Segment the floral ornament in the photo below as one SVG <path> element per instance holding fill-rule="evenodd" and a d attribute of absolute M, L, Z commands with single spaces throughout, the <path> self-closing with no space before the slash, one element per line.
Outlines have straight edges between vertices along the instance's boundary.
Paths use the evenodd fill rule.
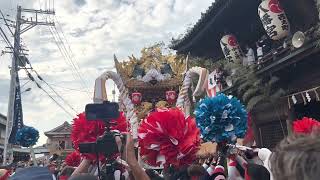
<path fill-rule="evenodd" d="M 79 152 L 75 151 L 67 155 L 65 159 L 66 165 L 74 167 L 78 167 L 80 164 L 81 160 L 81 156 Z"/>
<path fill-rule="evenodd" d="M 128 132 L 129 123 L 128 122 L 126 119 L 126 118 L 123 112 L 120 112 L 120 114 L 119 118 L 111 121 L 111 125 L 110 129 L 112 130 L 116 130 L 122 133 Z"/>
<path fill-rule="evenodd" d="M 100 120 L 92 121 L 87 121 L 85 113 L 80 113 L 77 118 L 74 119 L 72 126 L 71 139 L 73 143 L 75 150 L 79 152 L 79 144 L 84 143 L 92 142 L 96 142 L 97 138 L 103 134 L 105 130 L 105 124 L 104 122 Z M 94 154 L 85 153 L 80 155 L 85 158 L 93 161 L 96 160 L 96 154 L 92 153 Z M 101 160 L 106 158 L 102 155 L 104 154 L 98 154 L 101 159 Z"/>
<path fill-rule="evenodd" d="M 39 138 L 39 131 L 32 127 L 24 126 L 24 127 L 18 130 L 16 136 L 16 142 L 20 145 L 24 147 L 28 147 L 32 146 L 36 144 Z"/>
<path fill-rule="evenodd" d="M 85 113 L 80 113 L 77 118 L 75 118 L 73 122 L 71 135 L 71 139 L 74 145 L 74 147 L 79 153 L 79 144 L 81 143 L 96 142 L 96 141 L 98 137 L 103 135 L 105 131 L 105 124 L 102 120 L 88 121 L 86 118 Z M 128 125 L 125 117 L 123 112 L 120 112 L 120 116 L 119 118 L 115 120 L 111 120 L 112 125 L 111 125 L 110 129 L 113 130 L 117 130 L 121 132 L 127 132 L 128 130 Z M 85 154 L 81 154 L 81 156 L 91 160 L 96 160 L 96 154 L 83 153 Z M 106 158 L 102 155 L 104 154 L 99 154 L 100 160 L 104 160 Z"/>
<path fill-rule="evenodd" d="M 309 134 L 311 133 L 313 129 L 320 128 L 320 122 L 314 119 L 306 117 L 302 118 L 301 120 L 297 120 L 293 122 L 293 128 L 294 132 L 300 134 L 298 133 L 303 134 Z"/>
<path fill-rule="evenodd" d="M 244 138 L 247 128 L 247 113 L 244 107 L 237 98 L 231 96 L 227 96 L 223 94 L 218 94 L 217 96 L 204 99 L 199 102 L 196 108 L 195 113 L 197 124 L 200 129 L 202 135 L 204 139 L 210 141 L 220 143 L 220 142 L 235 143 L 238 138 Z"/>
<path fill-rule="evenodd" d="M 139 144 L 140 148 L 140 152 L 142 159 L 144 159 L 146 163 L 152 166 L 159 166 L 163 165 L 167 167 L 171 165 L 178 167 L 191 164 L 196 157 L 196 152 L 198 151 L 200 144 L 200 134 L 199 130 L 196 126 L 195 120 L 190 117 L 186 119 L 183 112 L 178 109 L 161 109 L 161 111 L 157 111 L 152 113 L 144 120 L 142 122 L 138 130 Z"/>

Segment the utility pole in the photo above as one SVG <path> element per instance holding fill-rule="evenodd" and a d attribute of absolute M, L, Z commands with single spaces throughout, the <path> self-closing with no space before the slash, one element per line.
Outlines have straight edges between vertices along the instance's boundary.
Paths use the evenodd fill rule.
<path fill-rule="evenodd" d="M 11 75 L 10 87 L 9 98 L 7 118 L 6 127 L 6 132 L 4 148 L 3 157 L 3 165 L 6 165 L 9 152 L 12 150 L 12 146 L 9 142 L 10 135 L 13 130 L 13 127 L 15 119 L 15 108 L 17 107 L 15 104 L 16 100 L 21 98 L 20 86 L 18 73 L 19 67 L 18 65 L 22 60 L 25 55 L 21 52 L 23 51 L 20 44 L 20 38 L 21 34 L 25 32 L 38 25 L 54 26 L 54 22 L 44 22 L 38 21 L 38 14 L 54 15 L 55 13 L 54 11 L 46 10 L 22 9 L 20 5 L 17 8 L 16 22 L 14 35 L 14 46 L 12 50 L 13 55 L 10 73 Z M 35 19 L 29 18 L 31 19 L 26 19 L 22 18 L 22 12 L 31 13 L 35 15 Z M 21 110 L 21 119 L 22 117 L 22 108 Z M 28 26 L 23 27 L 24 24 Z M 10 161 L 13 159 L 11 157 Z"/>

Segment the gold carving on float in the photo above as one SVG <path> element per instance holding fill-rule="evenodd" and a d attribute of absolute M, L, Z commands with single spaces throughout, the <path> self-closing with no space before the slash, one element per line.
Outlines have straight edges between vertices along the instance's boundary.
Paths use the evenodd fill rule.
<path fill-rule="evenodd" d="M 185 59 L 172 54 L 163 55 L 161 51 L 161 47 L 156 45 L 148 48 L 143 48 L 141 51 L 142 57 L 138 59 L 132 55 L 133 56 L 129 56 L 129 61 L 119 62 L 115 55 L 114 58 L 115 66 L 118 72 L 125 81 L 132 79 L 136 79 L 134 72 L 140 70 L 144 72 L 144 74 L 148 73 L 151 69 L 155 69 L 160 72 L 163 67 L 169 65 L 172 71 L 172 77 L 165 81 L 183 81 L 183 75 L 186 70 L 186 63 Z"/>
<path fill-rule="evenodd" d="M 141 104 L 135 106 L 135 110 L 139 120 L 144 119 L 150 111 L 154 108 L 166 108 L 174 106 L 173 104 L 169 104 L 166 100 L 166 91 L 171 90 L 175 90 L 178 94 L 179 88 L 183 82 L 184 75 L 187 70 L 187 60 L 183 57 L 178 56 L 171 54 L 163 54 L 162 51 L 161 45 L 158 44 L 147 48 L 143 48 L 141 51 L 141 57 L 137 59 L 134 55 L 129 56 L 127 61 L 120 62 L 115 55 L 114 60 L 116 69 L 118 74 L 119 74 L 130 94 L 134 92 L 140 92 L 142 95 L 142 100 Z"/>
<path fill-rule="evenodd" d="M 142 102 L 141 105 L 137 106 L 136 109 L 137 115 L 140 120 L 145 118 L 150 111 L 151 111 L 153 106 L 152 103 L 146 102 Z"/>
<path fill-rule="evenodd" d="M 169 108 L 169 104 L 165 101 L 160 101 L 156 104 L 156 108 Z"/>

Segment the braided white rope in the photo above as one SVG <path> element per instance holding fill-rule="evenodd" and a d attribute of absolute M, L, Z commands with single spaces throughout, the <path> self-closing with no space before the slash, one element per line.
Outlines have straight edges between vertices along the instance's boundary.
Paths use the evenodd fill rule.
<path fill-rule="evenodd" d="M 95 92 L 99 92 L 96 88 L 104 87 L 106 80 L 111 79 L 113 80 L 119 90 L 120 94 L 119 95 L 119 100 L 120 107 L 125 113 L 127 120 L 129 120 L 130 127 L 133 138 L 136 139 L 138 138 L 138 118 L 134 110 L 134 106 L 129 96 L 128 90 L 127 89 L 124 85 L 120 75 L 115 72 L 109 71 L 105 72 L 101 76 L 96 79 Z M 104 97 L 100 96 L 99 94 L 95 93 L 94 98 L 93 97 L 94 102 L 100 102 L 102 101 Z M 103 86 L 100 85 L 96 82 L 103 82 Z"/>
<path fill-rule="evenodd" d="M 177 100 L 176 107 L 183 109 L 184 109 L 185 115 L 187 118 L 190 114 L 190 110 L 191 106 L 190 98 L 188 96 L 188 89 L 191 87 L 192 79 L 193 76 L 198 75 L 199 77 L 199 79 L 195 90 L 193 94 L 193 96 L 198 96 L 203 92 L 207 85 L 208 76 L 208 72 L 207 69 L 199 67 L 194 67 L 192 68 L 186 72 L 182 87 L 181 87 Z"/>

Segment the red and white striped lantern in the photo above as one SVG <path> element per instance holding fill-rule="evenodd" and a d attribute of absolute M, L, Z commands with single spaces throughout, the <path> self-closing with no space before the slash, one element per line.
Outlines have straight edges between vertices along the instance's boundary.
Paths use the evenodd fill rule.
<path fill-rule="evenodd" d="M 208 77 L 208 84 L 207 95 L 210 97 L 215 97 L 219 91 L 220 92 L 222 90 L 222 86 L 221 83 L 217 82 L 217 76 L 218 74 L 216 70 L 212 72 Z"/>
<path fill-rule="evenodd" d="M 278 0 L 265 0 L 259 5 L 258 9 L 258 13 L 265 30 L 269 37 L 274 40 L 279 40 L 289 35 L 290 31 L 290 25 L 286 15 Z"/>
<path fill-rule="evenodd" d="M 133 104 L 137 105 L 141 104 L 142 98 L 142 94 L 138 92 L 134 92 L 136 93 L 132 93 L 131 99 Z"/>
<path fill-rule="evenodd" d="M 166 91 L 166 99 L 169 104 L 172 104 L 176 102 L 177 94 L 175 91 Z"/>

